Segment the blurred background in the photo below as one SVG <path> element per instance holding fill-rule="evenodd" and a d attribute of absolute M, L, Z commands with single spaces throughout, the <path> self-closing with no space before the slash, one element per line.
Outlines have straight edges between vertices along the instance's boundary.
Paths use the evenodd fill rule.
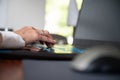
<path fill-rule="evenodd" d="M 46 11 L 45 20 L 45 29 L 46 29 L 52 33 L 58 34 L 63 36 L 67 37 L 68 41 L 69 45 L 70 44 L 72 43 L 72 39 L 73 31 L 74 27 L 70 25 L 69 27 L 67 23 L 68 15 L 68 9 L 70 2 L 70 0 L 46 0 L 46 4 L 45 13 Z M 80 10 L 82 2 L 82 0 L 76 0 L 77 5 L 77 9 Z"/>
<path fill-rule="evenodd" d="M 71 3 L 76 2 L 77 10 L 79 11 L 81 7 L 82 1 L 82 0 L 4 0 L 0 0 L 0 29 L 5 29 L 7 28 L 15 30 L 20 28 L 24 26 L 33 26 L 37 28 L 42 29 L 48 30 L 51 34 L 57 34 L 62 36 L 66 38 L 69 44 L 72 44 L 73 40 L 74 25 L 68 25 L 67 20 L 68 22 L 68 11 L 70 4 L 70 1 L 72 2 Z"/>

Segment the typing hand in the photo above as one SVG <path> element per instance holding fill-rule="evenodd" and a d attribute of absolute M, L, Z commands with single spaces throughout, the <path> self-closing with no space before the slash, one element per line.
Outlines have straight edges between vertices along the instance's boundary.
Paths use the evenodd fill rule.
<path fill-rule="evenodd" d="M 43 44 L 44 44 L 48 45 L 46 46 L 49 47 L 49 48 L 53 46 L 56 42 L 47 30 L 40 30 L 35 28 L 31 26 L 27 26 L 25 27 L 24 27 L 20 29 L 15 31 L 15 33 L 16 33 L 21 36 L 24 40 L 26 45 L 34 42 L 38 41 Z"/>

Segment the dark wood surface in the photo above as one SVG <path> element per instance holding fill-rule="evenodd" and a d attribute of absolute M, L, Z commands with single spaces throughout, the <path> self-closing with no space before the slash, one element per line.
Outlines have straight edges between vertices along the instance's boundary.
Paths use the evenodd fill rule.
<path fill-rule="evenodd" d="M 0 60 L 0 80 L 23 80 L 23 74 L 22 61 L 20 60 Z"/>

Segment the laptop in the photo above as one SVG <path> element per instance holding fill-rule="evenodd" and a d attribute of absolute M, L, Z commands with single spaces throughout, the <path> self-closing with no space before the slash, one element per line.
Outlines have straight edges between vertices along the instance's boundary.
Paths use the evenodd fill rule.
<path fill-rule="evenodd" d="M 42 45 L 37 45 L 37 46 L 35 45 L 34 47 L 42 49 L 39 51 L 34 51 L 19 49 L 13 49 L 15 50 L 11 49 L 0 49 L 0 59 L 30 59 L 45 60 L 72 60 L 74 57 L 75 56 L 78 54 L 80 54 L 84 52 L 84 50 L 82 49 L 77 48 L 71 45 L 54 45 L 54 47 L 52 48 L 47 48 L 46 46 Z"/>
<path fill-rule="evenodd" d="M 47 47 L 42 47 L 43 51 L 37 52 L 33 52 L 26 50 L 0 50 L 0 59 L 32 59 L 49 60 L 72 60 L 75 55 L 84 53 L 85 49 L 91 47 L 91 46 L 100 45 L 113 45 L 119 47 L 120 47 L 120 35 L 119 37 L 120 31 L 120 4 L 119 6 L 120 0 L 92 0 L 83 0 L 82 8 L 79 14 L 78 22 L 76 27 L 75 34 L 73 42 L 74 46 L 72 45 L 56 45 L 51 49 L 45 48 Z M 94 5 L 92 2 L 94 1 Z"/>

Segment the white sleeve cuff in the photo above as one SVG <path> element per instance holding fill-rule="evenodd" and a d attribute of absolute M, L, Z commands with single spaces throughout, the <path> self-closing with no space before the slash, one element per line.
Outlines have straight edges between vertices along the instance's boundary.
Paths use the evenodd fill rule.
<path fill-rule="evenodd" d="M 4 32 L 2 31 L 0 32 L 2 36 L 2 42 L 0 46 L 0 48 L 21 48 L 25 46 L 25 42 L 20 35 L 17 34 L 13 32 Z"/>

